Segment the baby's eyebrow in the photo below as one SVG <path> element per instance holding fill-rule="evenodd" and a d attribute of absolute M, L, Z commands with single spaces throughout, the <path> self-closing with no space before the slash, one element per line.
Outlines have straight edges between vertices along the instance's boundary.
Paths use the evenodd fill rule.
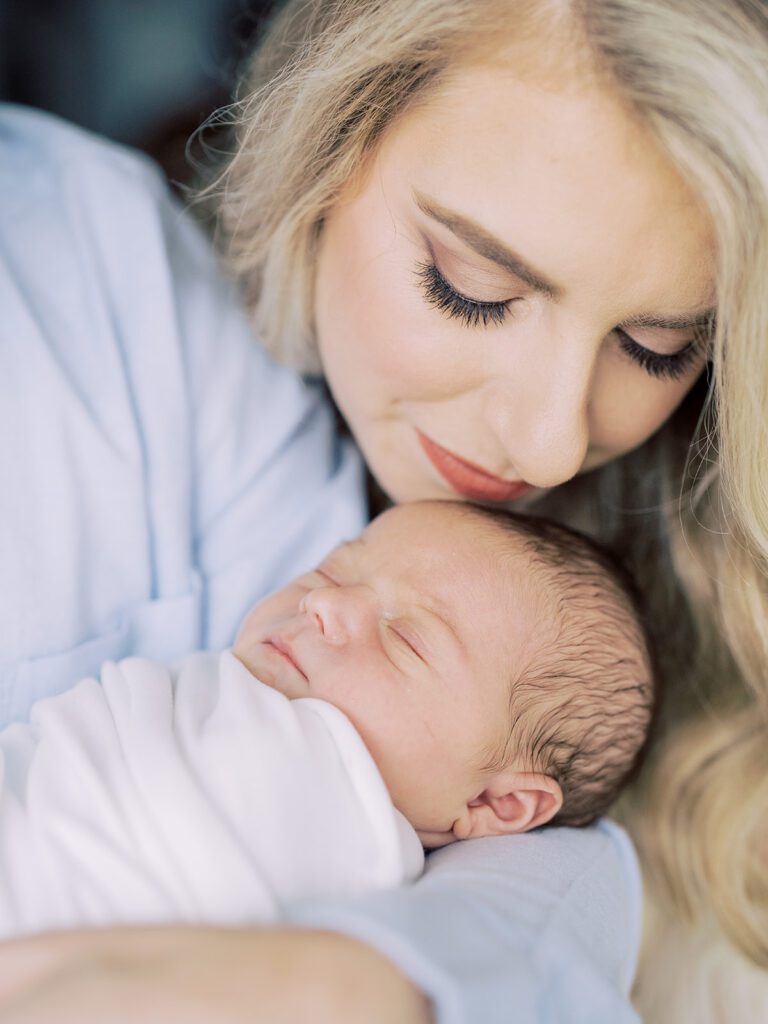
<path fill-rule="evenodd" d="M 454 643 L 463 648 L 463 641 L 457 627 L 453 622 L 452 609 L 451 605 L 443 600 L 436 594 L 414 579 L 406 572 L 398 576 L 401 593 L 401 598 L 404 602 L 409 615 L 413 615 L 417 621 L 422 619 L 426 620 L 425 625 L 429 630 L 431 621 L 436 621 L 441 631 L 447 631 L 451 636 Z"/>
<path fill-rule="evenodd" d="M 365 542 L 359 537 L 347 541 L 343 541 L 325 555 L 320 561 L 319 565 L 334 565 L 337 560 L 344 560 L 350 557 L 354 557 L 354 550 L 355 546 L 361 545 Z"/>

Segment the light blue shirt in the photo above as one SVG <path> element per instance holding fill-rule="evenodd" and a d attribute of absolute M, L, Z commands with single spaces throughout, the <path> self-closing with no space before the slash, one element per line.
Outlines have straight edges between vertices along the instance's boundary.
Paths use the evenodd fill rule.
<path fill-rule="evenodd" d="M 26 716 L 33 700 L 64 689 L 108 660 L 136 653 L 166 661 L 200 647 L 219 648 L 231 643 L 239 620 L 255 599 L 318 560 L 335 542 L 360 532 L 365 514 L 361 460 L 351 445 L 339 440 L 324 393 L 271 362 L 252 338 L 231 286 L 218 276 L 207 243 L 168 196 L 160 177 L 146 160 L 44 115 L 6 107 L 0 117 L 0 725 Z M 637 1024 L 627 997 L 637 953 L 640 925 L 640 876 L 630 843 L 618 827 L 605 823 L 586 830 L 555 829 L 507 839 L 478 840 L 449 847 L 430 857 L 425 877 L 414 886 L 353 901 L 292 908 L 291 921 L 349 932 L 382 950 L 432 997 L 440 1024 Z"/>
<path fill-rule="evenodd" d="M 102 661 L 136 653 L 165 661 L 199 648 L 230 645 L 241 617 L 254 600 L 320 558 L 342 538 L 356 536 L 366 519 L 361 462 L 352 445 L 339 443 L 324 395 L 269 360 L 248 329 L 231 287 L 216 274 L 208 246 L 189 219 L 170 201 L 164 184 L 149 162 L 45 116 L 7 107 L 0 121 L 0 513 L 0 724 L 26 715 L 31 702 L 97 670 Z"/>

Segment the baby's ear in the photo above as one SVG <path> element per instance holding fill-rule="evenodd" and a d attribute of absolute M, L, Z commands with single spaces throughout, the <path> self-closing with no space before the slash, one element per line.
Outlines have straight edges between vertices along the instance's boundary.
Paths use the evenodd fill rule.
<path fill-rule="evenodd" d="M 454 824 L 453 832 L 457 839 L 462 839 L 524 832 L 545 824 L 555 816 L 562 806 L 563 796 L 559 784 L 551 777 L 540 773 L 509 771 L 503 771 L 494 776 L 482 793 L 467 804 L 464 813 Z"/>

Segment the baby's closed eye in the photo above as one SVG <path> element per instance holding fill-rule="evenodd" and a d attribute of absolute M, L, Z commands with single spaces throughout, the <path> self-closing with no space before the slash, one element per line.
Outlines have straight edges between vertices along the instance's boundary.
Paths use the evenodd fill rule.
<path fill-rule="evenodd" d="M 402 618 L 385 616 L 383 621 L 386 629 L 402 647 L 408 650 L 422 662 L 427 663 L 424 646 L 419 636 L 409 622 Z"/>
<path fill-rule="evenodd" d="M 338 582 L 334 577 L 330 575 L 328 571 L 321 566 L 314 569 L 310 575 L 317 577 L 319 577 L 322 582 L 327 585 L 337 586 Z"/>

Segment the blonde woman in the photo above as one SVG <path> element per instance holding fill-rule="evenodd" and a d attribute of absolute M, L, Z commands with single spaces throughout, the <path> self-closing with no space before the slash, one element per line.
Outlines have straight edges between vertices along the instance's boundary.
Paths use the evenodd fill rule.
<path fill-rule="evenodd" d="M 287 3 L 257 53 L 236 107 L 237 151 L 217 184 L 226 246 L 265 345 L 292 368 L 322 373 L 377 485 L 390 500 L 458 496 L 546 511 L 590 530 L 621 552 L 639 573 L 650 596 L 661 638 L 668 698 L 651 763 L 620 811 L 640 850 L 650 911 L 636 999 L 650 1021 L 741 1021 L 763 1012 L 768 954 L 768 725 L 766 559 L 768 552 L 768 419 L 763 410 L 768 371 L 768 9 L 758 0 L 297 0 Z M 631 961 L 631 858 L 616 859 L 617 833 L 583 857 L 590 834 L 564 832 L 536 846 L 533 862 L 505 841 L 441 853 L 421 884 L 356 907 L 296 912 L 297 930 L 214 932 L 190 929 L 50 937 L 10 946 L 3 953 L 6 1021 L 213 1020 L 439 1022 L 493 1020 L 622 1022 L 634 1019 L 622 995 Z M 228 422 L 216 415 L 206 453 L 221 458 Z M 245 398 L 234 373 L 232 420 L 242 417 Z M 218 472 L 239 472 L 229 447 Z"/>

